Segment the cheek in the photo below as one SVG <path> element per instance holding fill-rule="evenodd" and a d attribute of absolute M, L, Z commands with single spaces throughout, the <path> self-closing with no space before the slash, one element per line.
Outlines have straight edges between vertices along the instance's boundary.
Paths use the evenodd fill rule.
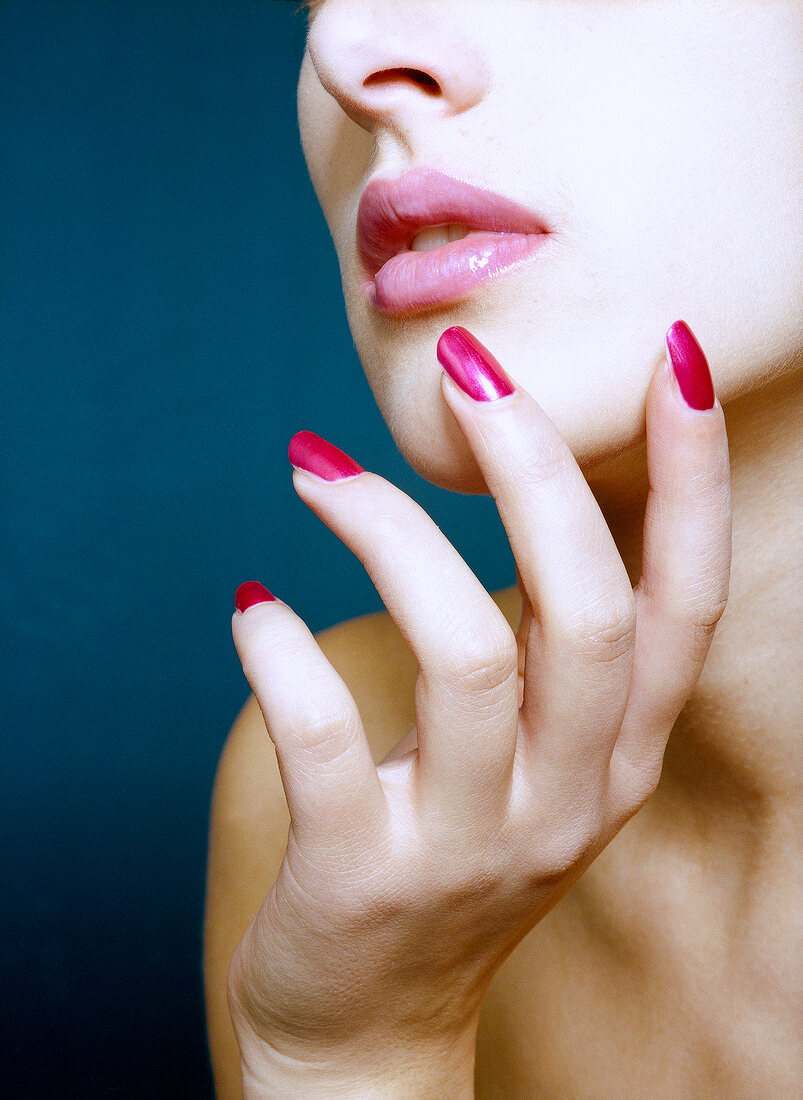
<path fill-rule="evenodd" d="M 371 135 L 346 116 L 335 99 L 324 90 L 315 72 L 309 53 L 305 52 L 301 67 L 298 86 L 298 120 L 302 148 L 312 184 L 338 251 L 341 255 L 348 242 L 338 240 L 345 224 L 353 225 L 357 201 L 370 166 L 373 146 Z"/>
<path fill-rule="evenodd" d="M 764 11 L 757 5 L 745 11 L 741 20 L 724 20 L 721 11 L 698 11 L 669 35 L 669 25 L 643 42 L 643 49 L 622 51 L 596 99 L 588 86 L 584 142 L 566 143 L 561 151 L 571 177 L 571 235 L 566 245 L 583 277 L 574 300 L 577 315 L 599 313 L 598 331 L 616 339 L 606 322 L 605 313 L 621 322 L 621 334 L 639 333 L 642 318 L 659 321 L 664 329 L 680 316 L 688 320 L 706 348 L 720 399 L 726 401 L 778 375 L 800 358 L 803 176 L 803 101 L 798 94 L 803 60 L 799 23 L 793 27 L 791 5 Z"/>

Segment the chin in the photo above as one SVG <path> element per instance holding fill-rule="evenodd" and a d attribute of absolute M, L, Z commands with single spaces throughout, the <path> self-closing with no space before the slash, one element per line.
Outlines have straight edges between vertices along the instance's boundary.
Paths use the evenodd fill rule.
<path fill-rule="evenodd" d="M 442 397 L 440 387 L 440 369 L 422 375 L 409 375 L 404 381 L 400 374 L 396 374 L 392 385 L 379 384 L 368 374 L 376 401 L 395 443 L 405 460 L 421 477 L 443 489 L 468 494 L 487 494 L 489 490 L 473 455 Z"/>
<path fill-rule="evenodd" d="M 423 448 L 412 442 L 394 437 L 398 446 L 407 463 L 421 476 L 438 487 L 463 494 L 488 494 L 489 490 L 472 454 L 465 444 L 456 446 L 445 445 L 431 448 Z"/>
<path fill-rule="evenodd" d="M 463 324 L 484 339 L 503 363 L 523 364 L 519 372 L 511 371 L 515 381 L 529 390 L 552 420 L 586 476 L 639 444 L 644 439 L 644 403 L 650 375 L 664 353 L 651 332 L 645 332 L 643 355 L 635 347 L 631 363 L 623 362 L 618 347 L 610 362 L 597 362 L 597 370 L 590 371 L 587 363 L 595 361 L 595 352 L 580 332 L 574 346 L 565 347 L 565 332 L 554 337 L 526 328 L 513 340 L 509 322 L 482 315 L 476 302 L 474 317 L 467 302 L 459 316 L 439 314 L 420 318 L 382 319 L 367 313 L 361 303 L 346 299 L 355 347 L 378 406 L 403 457 L 418 474 L 441 488 L 467 494 L 485 494 L 489 491 L 473 455 L 443 399 L 440 382 L 442 373 L 434 352 L 441 333 L 450 324 Z"/>
<path fill-rule="evenodd" d="M 407 463 L 422 477 L 441 488 L 465 494 L 488 494 L 489 490 L 472 452 L 441 397 L 438 377 L 431 384 L 403 385 L 397 375 L 393 387 L 374 386 L 374 393 L 383 416 L 397 446 Z M 630 404 L 620 405 L 615 415 L 601 416 L 592 408 L 580 409 L 576 405 L 557 402 L 558 407 L 545 407 L 589 481 L 609 465 L 644 443 L 643 401 L 635 398 Z M 411 401 L 411 390 L 418 388 L 418 401 Z"/>

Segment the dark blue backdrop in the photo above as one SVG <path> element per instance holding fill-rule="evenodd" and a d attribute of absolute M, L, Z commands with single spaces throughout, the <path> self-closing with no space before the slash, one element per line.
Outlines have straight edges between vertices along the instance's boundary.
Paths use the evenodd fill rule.
<path fill-rule="evenodd" d="M 346 324 L 336 258 L 302 161 L 295 117 L 295 84 L 305 31 L 291 4 L 259 0 L 0 0 L 0 85 L 2 89 L 2 393 L 2 602 L 5 648 L 2 676 L 2 885 L 3 1093 L 13 1097 L 202 1097 L 210 1093 L 201 999 L 200 950 L 208 804 L 217 756 L 247 689 L 231 642 L 229 621 L 237 583 L 260 577 L 301 613 L 313 630 L 382 607 L 361 566 L 293 494 L 286 443 L 298 428 L 317 430 L 400 484 L 429 510 L 490 588 L 513 583 L 513 566 L 491 501 L 444 493 L 417 479 L 398 455 L 363 379 Z"/>

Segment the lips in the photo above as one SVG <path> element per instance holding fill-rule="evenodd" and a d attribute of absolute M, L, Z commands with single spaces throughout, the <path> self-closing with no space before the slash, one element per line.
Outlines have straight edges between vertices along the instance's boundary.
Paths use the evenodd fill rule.
<path fill-rule="evenodd" d="M 357 220 L 357 243 L 362 266 L 361 283 L 369 303 L 380 312 L 395 314 L 419 310 L 460 300 L 478 285 L 525 261 L 544 246 L 550 231 L 541 216 L 500 195 L 454 179 L 433 169 L 415 168 L 396 179 L 374 179 L 367 185 L 360 202 Z M 468 235 L 427 251 L 411 251 L 412 240 L 426 227 L 451 226 L 467 227 Z"/>

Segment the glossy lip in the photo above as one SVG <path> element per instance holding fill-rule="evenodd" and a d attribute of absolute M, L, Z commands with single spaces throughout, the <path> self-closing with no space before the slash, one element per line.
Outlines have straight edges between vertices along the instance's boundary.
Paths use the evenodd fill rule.
<path fill-rule="evenodd" d="M 542 249 L 549 238 L 550 230 L 541 216 L 504 197 L 453 178 L 429 168 L 414 168 L 395 179 L 374 178 L 366 187 L 360 201 L 357 220 L 357 244 L 362 267 L 360 282 L 368 302 L 381 313 L 402 314 L 461 300 L 478 285 L 521 263 Z M 414 252 L 409 248 L 416 234 L 424 227 L 458 223 L 472 230 L 467 237 L 425 252 Z"/>

